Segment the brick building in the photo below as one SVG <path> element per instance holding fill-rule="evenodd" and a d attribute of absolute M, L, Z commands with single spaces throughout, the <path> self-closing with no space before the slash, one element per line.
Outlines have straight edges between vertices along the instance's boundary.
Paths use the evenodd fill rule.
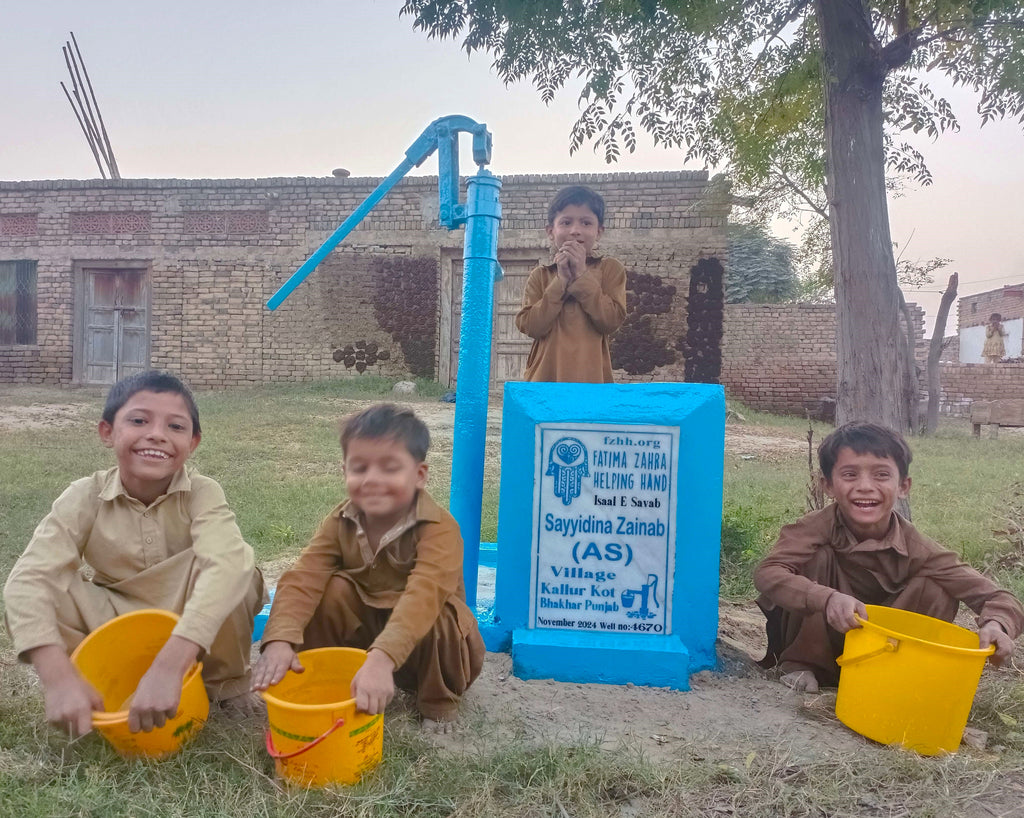
<path fill-rule="evenodd" d="M 415 374 L 452 384 L 456 368 L 461 290 L 462 232 L 439 228 L 436 177 L 416 177 L 403 180 L 277 311 L 266 310 L 265 301 L 381 181 L 373 178 L 0 182 L 0 383 L 101 384 L 146 365 L 178 371 L 199 389 L 355 376 L 364 372 L 397 378 Z M 609 213 L 600 249 L 623 260 L 628 274 L 628 317 L 611 344 L 617 381 L 695 380 L 694 361 L 707 356 L 729 395 L 759 409 L 802 414 L 805 402 L 836 394 L 835 307 L 816 304 L 721 304 L 722 279 L 727 265 L 725 233 L 728 205 L 705 196 L 707 175 L 699 171 L 634 174 L 511 176 L 503 179 L 499 256 L 506 276 L 496 289 L 492 369 L 496 385 L 521 373 L 530 342 L 513 328 L 527 273 L 540 260 L 548 260 L 545 209 L 556 190 L 569 183 L 587 183 L 604 193 Z M 1024 363 L 974 364 L 961 362 L 942 364 L 942 411 L 963 416 L 974 399 L 1024 396 Z M 1000 311 L 1011 329 L 1024 317 L 1023 288 L 1012 287 L 960 299 L 960 345 L 980 330 L 991 312 Z"/>
<path fill-rule="evenodd" d="M 958 359 L 961 364 L 983 363 L 982 351 L 985 340 L 985 327 L 993 313 L 999 313 L 1007 336 L 1004 340 L 1005 358 L 1016 359 L 1022 358 L 1022 331 L 1024 327 L 1024 283 L 1022 283 L 960 298 L 958 302 L 959 312 L 958 340 L 959 348 Z"/>
<path fill-rule="evenodd" d="M 409 177 L 400 183 L 276 312 L 266 310 L 265 301 L 379 184 L 374 178 L 0 182 L 0 383 L 106 384 L 129 372 L 151 366 L 180 372 L 196 387 L 209 388 L 350 376 L 368 372 L 397 377 L 415 374 L 451 383 L 455 377 L 461 292 L 462 232 L 439 228 L 436 177 Z M 618 380 L 683 380 L 690 272 L 699 262 L 721 281 L 728 205 L 708 198 L 704 171 L 630 174 L 508 176 L 503 179 L 499 257 L 506 277 L 496 286 L 493 372 L 497 383 L 520 374 L 530 343 L 512 325 L 529 269 L 549 257 L 545 210 L 557 188 L 574 183 L 590 184 L 604 195 L 609 213 L 600 251 L 620 257 L 629 272 L 630 312 L 615 349 Z"/>

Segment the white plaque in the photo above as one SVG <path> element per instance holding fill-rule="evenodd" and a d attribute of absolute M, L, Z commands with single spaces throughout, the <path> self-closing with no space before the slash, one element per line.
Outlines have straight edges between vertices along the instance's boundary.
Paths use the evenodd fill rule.
<path fill-rule="evenodd" d="M 675 547 L 676 489 L 679 437 L 679 427 L 570 423 L 541 423 L 536 426 L 533 532 L 529 626 L 602 632 L 670 634 Z"/>

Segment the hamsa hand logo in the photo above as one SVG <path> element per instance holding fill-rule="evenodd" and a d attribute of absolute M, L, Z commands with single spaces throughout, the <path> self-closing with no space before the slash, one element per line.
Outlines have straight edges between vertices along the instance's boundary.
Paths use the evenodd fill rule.
<path fill-rule="evenodd" d="M 564 505 L 568 505 L 581 494 L 582 478 L 589 475 L 587 449 L 581 441 L 572 437 L 565 437 L 555 442 L 550 449 L 548 466 L 546 474 L 554 477 L 553 493 L 562 500 Z"/>

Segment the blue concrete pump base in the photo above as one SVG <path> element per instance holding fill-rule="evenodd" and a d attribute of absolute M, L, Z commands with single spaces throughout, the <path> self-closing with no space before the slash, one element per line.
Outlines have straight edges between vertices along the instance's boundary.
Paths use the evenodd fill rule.
<path fill-rule="evenodd" d="M 512 634 L 513 675 L 525 679 L 551 679 L 564 682 L 580 682 L 665 687 L 683 691 L 689 690 L 690 656 L 686 647 L 677 636 L 589 633 L 570 630 L 516 628 Z"/>

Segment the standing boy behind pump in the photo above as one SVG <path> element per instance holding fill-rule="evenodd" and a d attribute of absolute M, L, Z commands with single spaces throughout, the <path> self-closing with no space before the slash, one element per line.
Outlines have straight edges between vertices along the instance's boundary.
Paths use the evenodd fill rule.
<path fill-rule="evenodd" d="M 767 617 L 768 652 L 761 664 L 767 668 L 779 665 L 782 681 L 795 689 L 816 692 L 820 685 L 837 685 L 839 672 L 836 660 L 843 648 L 844 634 L 868 618 L 865 603 L 912 611 L 952 622 L 962 601 L 978 614 L 980 646 L 996 645 L 991 661 L 998 666 L 1012 653 L 1013 643 L 1024 627 L 1024 610 L 1016 598 L 919 532 L 893 510 L 897 500 L 909 495 L 911 452 L 900 434 L 872 423 L 850 423 L 836 429 L 823 440 L 817 453 L 826 491 L 835 502 L 783 528 L 775 545 L 755 571 L 754 582 L 761 595 L 757 601 Z"/>
<path fill-rule="evenodd" d="M 203 679 L 211 699 L 229 710 L 245 712 L 260 704 L 250 692 L 249 660 L 253 619 L 262 602 L 263 584 L 250 547 L 243 539 L 219 484 L 185 465 L 201 438 L 198 410 L 190 390 L 173 375 L 152 371 L 129 376 L 111 387 L 97 431 L 103 443 L 114 450 L 118 465 L 73 482 L 55 502 L 12 570 L 4 590 L 7 623 L 19 658 L 33 664 L 43 685 L 47 720 L 77 735 L 90 731 L 92 711 L 104 709 L 102 699 L 70 662 L 69 654 L 90 632 L 116 616 L 142 608 L 160 608 L 180 614 L 180 621 L 132 696 L 128 723 L 132 732 L 160 727 L 177 712 L 184 675 L 197 659 L 203 658 Z M 89 581 L 79 572 L 86 566 L 95 574 Z"/>
<path fill-rule="evenodd" d="M 280 579 L 264 635 L 261 656 L 253 673 L 255 691 L 280 682 L 288 670 L 303 672 L 295 650 L 334 646 L 367 648 L 367 659 L 353 679 L 350 688 L 360 712 L 381 713 L 394 695 L 395 684 L 416 690 L 419 711 L 428 723 L 446 723 L 455 720 L 461 696 L 481 671 L 485 650 L 475 617 L 466 605 L 462 569 L 462 542 L 456 520 L 430 497 L 426 490 L 429 431 L 413 411 L 382 403 L 347 418 L 340 427 L 345 479 L 349 497 L 329 514 L 291 569 Z"/>
<path fill-rule="evenodd" d="M 626 279 L 624 267 L 617 259 L 592 254 L 604 229 L 604 201 L 600 195 L 586 186 L 571 186 L 558 191 L 548 210 L 547 234 L 554 250 L 553 263 L 535 268 L 530 274 L 525 289 L 523 306 L 516 317 L 516 328 L 534 339 L 523 378 L 528 381 L 608 383 L 613 381 L 609 342 L 609 336 L 623 324 L 626 307 Z"/>

